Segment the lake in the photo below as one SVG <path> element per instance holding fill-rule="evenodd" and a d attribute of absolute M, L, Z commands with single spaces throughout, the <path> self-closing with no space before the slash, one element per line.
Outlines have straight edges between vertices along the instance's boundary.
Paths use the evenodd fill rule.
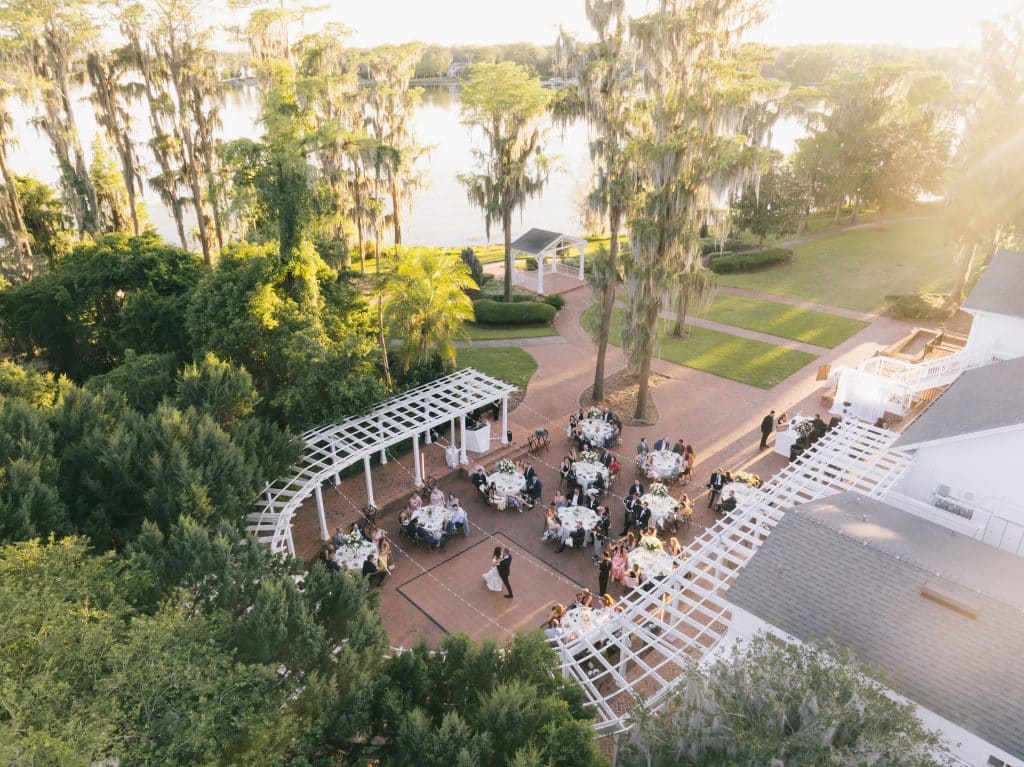
<path fill-rule="evenodd" d="M 484 141 L 462 124 L 459 111 L 459 97 L 457 87 L 442 86 L 426 88 L 422 104 L 413 115 L 413 130 L 419 141 L 431 148 L 424 164 L 426 185 L 414 193 L 410 210 L 406 212 L 403 225 L 405 243 L 454 246 L 499 241 L 501 234 L 499 226 L 488 241 L 481 212 L 470 204 L 456 176 L 473 169 L 472 149 Z M 583 120 L 565 127 L 549 126 L 546 151 L 553 162 L 547 185 L 540 196 L 528 202 L 513 218 L 513 237 L 532 227 L 579 233 L 581 229 L 580 207 L 591 175 L 588 130 Z M 19 146 L 11 152 L 11 167 L 20 174 L 29 174 L 55 185 L 59 174 L 47 139 L 30 125 L 31 114 L 26 108 L 11 104 Z M 227 89 L 223 100 L 221 137 L 228 140 L 243 137 L 258 138 L 258 93 L 254 87 Z M 150 219 L 163 236 L 174 242 L 177 238 L 172 218 L 153 192 L 146 189 L 145 202 Z M 91 106 L 82 91 L 75 100 L 75 114 L 84 147 L 88 150 L 98 129 Z M 787 154 L 803 130 L 795 121 L 781 121 L 773 132 L 773 146 Z M 135 110 L 135 138 L 144 144 L 151 136 L 145 108 Z M 140 161 L 149 164 L 144 176 L 153 174 L 153 160 L 144 146 L 139 146 Z"/>

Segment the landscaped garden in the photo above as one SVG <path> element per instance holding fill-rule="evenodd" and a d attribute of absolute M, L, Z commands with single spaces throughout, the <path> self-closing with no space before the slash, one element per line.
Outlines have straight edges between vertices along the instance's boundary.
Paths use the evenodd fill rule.
<path fill-rule="evenodd" d="M 704 317 L 716 322 L 828 348 L 833 348 L 866 327 L 867 322 L 775 302 L 719 293 Z"/>

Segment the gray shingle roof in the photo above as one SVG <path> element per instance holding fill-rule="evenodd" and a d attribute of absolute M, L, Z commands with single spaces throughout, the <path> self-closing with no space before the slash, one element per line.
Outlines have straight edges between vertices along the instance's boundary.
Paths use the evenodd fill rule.
<path fill-rule="evenodd" d="M 1020 290 L 1024 282 L 1024 253 L 1000 249 L 994 256 L 980 279 L 963 303 L 963 308 L 997 313 L 1017 317 L 1024 317 L 1024 290 Z"/>
<path fill-rule="evenodd" d="M 902 694 L 1018 758 L 1024 758 L 1024 568 L 1022 559 L 874 500 L 848 492 L 800 506 L 786 514 L 728 591 L 726 599 L 791 635 L 810 641 L 832 640 L 853 650 L 862 662 L 887 674 L 886 683 Z M 973 619 L 920 594 L 927 584 L 981 610 Z"/>
<path fill-rule="evenodd" d="M 560 233 L 536 228 L 532 228 L 512 242 L 512 249 L 535 256 L 539 254 L 547 247 L 563 236 Z"/>
<path fill-rule="evenodd" d="M 893 444 L 896 449 L 923 443 L 1000 428 L 1024 424 L 1024 357 L 995 363 L 966 371 L 943 392 L 924 412 L 905 429 Z"/>

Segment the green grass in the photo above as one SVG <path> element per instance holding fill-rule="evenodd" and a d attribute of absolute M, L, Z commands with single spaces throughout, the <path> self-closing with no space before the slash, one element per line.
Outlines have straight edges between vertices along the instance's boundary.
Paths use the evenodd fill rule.
<path fill-rule="evenodd" d="M 753 273 L 720 276 L 719 281 L 724 285 L 797 298 L 866 312 L 878 312 L 886 306 L 885 296 L 890 294 L 924 292 L 949 292 L 954 274 L 952 245 L 944 240 L 941 223 L 937 220 L 898 221 L 875 228 L 840 231 L 818 240 L 795 246 L 793 263 Z"/>
<path fill-rule="evenodd" d="M 816 355 L 696 327 L 689 328 L 690 334 L 686 339 L 676 339 L 668 335 L 672 323 L 662 319 L 659 323 L 659 340 L 655 351 L 657 358 L 765 389 L 773 387 L 816 359 Z M 620 347 L 623 310 L 614 309 L 610 343 Z M 591 321 L 597 307 L 590 307 L 581 321 L 587 326 Z"/>
<path fill-rule="evenodd" d="M 522 349 L 513 347 L 491 347 L 487 348 L 461 348 L 457 350 L 457 364 L 458 368 L 471 367 L 481 372 L 513 384 L 522 389 L 526 388 L 538 366 L 534 358 Z"/>
<path fill-rule="evenodd" d="M 559 335 L 552 326 L 546 324 L 519 326 L 485 326 L 472 323 L 466 323 L 465 328 L 470 339 L 474 341 L 487 340 L 544 337 Z"/>
<path fill-rule="evenodd" d="M 712 321 L 828 348 L 833 348 L 869 325 L 865 322 L 774 302 L 744 297 L 719 294 L 705 316 Z"/>

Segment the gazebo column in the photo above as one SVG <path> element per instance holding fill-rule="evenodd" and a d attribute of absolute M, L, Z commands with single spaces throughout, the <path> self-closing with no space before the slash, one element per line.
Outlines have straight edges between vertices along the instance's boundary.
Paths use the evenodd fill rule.
<path fill-rule="evenodd" d="M 329 536 L 326 520 L 322 491 L 322 486 L 318 484 L 315 488 L 314 491 L 322 540 L 327 540 Z"/>
<path fill-rule="evenodd" d="M 538 275 L 538 293 L 543 294 L 545 260 L 544 253 L 537 255 Z"/>
<path fill-rule="evenodd" d="M 423 486 L 421 471 L 419 441 L 419 433 L 414 433 L 412 437 L 413 455 L 413 465 L 414 485 L 418 488 Z"/>
<path fill-rule="evenodd" d="M 468 464 L 468 457 L 466 447 L 466 418 L 464 413 L 460 417 L 460 464 Z"/>
<path fill-rule="evenodd" d="M 375 501 L 373 492 L 372 477 L 370 459 L 368 455 L 365 455 L 363 459 L 364 471 L 364 476 L 366 485 L 367 499 L 368 506 L 375 506 Z"/>
<path fill-rule="evenodd" d="M 507 395 L 502 398 L 502 406 L 501 410 L 502 414 L 502 423 L 501 444 L 509 444 L 508 435 L 508 397 Z"/>

